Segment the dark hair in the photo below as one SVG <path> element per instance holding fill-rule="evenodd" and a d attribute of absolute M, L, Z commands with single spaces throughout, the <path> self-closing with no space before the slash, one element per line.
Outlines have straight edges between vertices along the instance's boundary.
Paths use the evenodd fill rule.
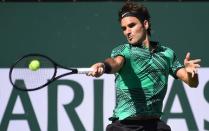
<path fill-rule="evenodd" d="M 147 20 L 149 24 L 149 28 L 147 30 L 149 35 L 151 35 L 151 24 L 150 17 L 151 19 L 148 9 L 142 4 L 138 4 L 133 2 L 127 1 L 122 7 L 118 14 L 119 16 L 119 22 L 121 22 L 121 19 L 128 16 L 133 16 L 139 19 L 139 20 L 142 24 L 145 20 Z"/>

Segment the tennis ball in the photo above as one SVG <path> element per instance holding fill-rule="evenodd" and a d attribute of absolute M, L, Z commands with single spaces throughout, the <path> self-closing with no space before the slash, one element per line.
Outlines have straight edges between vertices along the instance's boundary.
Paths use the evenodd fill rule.
<path fill-rule="evenodd" d="M 29 65 L 29 69 L 33 71 L 37 71 L 40 67 L 40 62 L 37 60 L 32 60 Z"/>

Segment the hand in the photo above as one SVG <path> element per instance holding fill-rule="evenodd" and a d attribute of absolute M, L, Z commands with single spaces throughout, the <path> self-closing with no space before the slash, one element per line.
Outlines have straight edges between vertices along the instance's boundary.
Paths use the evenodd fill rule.
<path fill-rule="evenodd" d="M 193 78 L 195 74 L 197 74 L 198 69 L 196 69 L 200 67 L 200 64 L 199 64 L 201 61 L 201 59 L 190 60 L 190 55 L 189 51 L 186 55 L 185 60 L 184 58 L 184 63 L 185 69 L 187 73 L 191 74 L 192 78 Z"/>
<path fill-rule="evenodd" d="M 103 75 L 105 66 L 104 63 L 97 63 L 91 66 L 92 69 L 93 67 L 93 71 L 92 71 L 87 74 L 88 76 L 99 77 L 102 75 Z"/>

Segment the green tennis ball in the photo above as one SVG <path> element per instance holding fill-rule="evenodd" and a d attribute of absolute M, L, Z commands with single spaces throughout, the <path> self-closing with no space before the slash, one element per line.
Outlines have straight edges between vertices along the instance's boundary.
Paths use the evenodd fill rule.
<path fill-rule="evenodd" d="M 37 60 L 32 60 L 29 65 L 29 69 L 33 71 L 37 71 L 40 67 L 40 62 Z"/>

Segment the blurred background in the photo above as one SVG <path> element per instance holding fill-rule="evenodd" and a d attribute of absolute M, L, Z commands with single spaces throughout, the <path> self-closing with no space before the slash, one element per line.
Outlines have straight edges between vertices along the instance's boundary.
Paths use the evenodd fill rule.
<path fill-rule="evenodd" d="M 0 91 L 0 103 L 3 103 L 0 107 L 0 130 L 15 130 L 15 126 L 11 124 L 10 120 L 17 119 L 12 112 L 5 113 L 7 108 L 15 108 L 15 105 L 9 107 L 10 98 L 15 100 L 17 99 L 12 97 L 13 91 L 8 81 L 8 76 L 9 66 L 17 59 L 27 53 L 39 53 L 47 55 L 59 63 L 71 67 L 88 67 L 96 62 L 101 61 L 110 56 L 112 49 L 120 44 L 122 44 L 127 41 L 123 36 L 120 27 L 117 14 L 120 7 L 124 4 L 124 0 L 38 0 L 1 0 L 0 5 Z M 209 18 L 209 2 L 205 0 L 136 0 L 136 2 L 141 2 L 148 7 L 151 15 L 152 35 L 151 39 L 159 41 L 164 45 L 171 47 L 176 53 L 182 63 L 187 52 L 191 52 L 191 58 L 202 58 L 200 73 L 200 85 L 197 90 L 191 90 L 184 84 L 171 78 L 169 80 L 168 100 L 165 117 L 166 122 L 170 118 L 176 118 L 168 124 L 177 123 L 177 125 L 172 125 L 174 130 L 185 130 L 198 131 L 209 130 L 209 116 L 208 111 L 209 95 L 209 57 L 208 52 L 209 46 L 208 42 Z M 92 123 L 86 127 L 84 126 L 89 124 L 89 120 L 80 116 L 81 122 L 84 127 L 81 126 L 66 128 L 72 130 L 90 130 L 98 131 L 104 129 L 107 123 L 107 118 L 111 115 L 114 104 L 114 90 L 109 88 L 114 87 L 114 76 L 107 76 L 98 78 L 104 82 L 101 84 L 104 89 L 101 101 L 104 102 L 104 108 L 98 100 L 95 104 L 94 98 L 85 98 L 91 101 L 91 105 L 98 106 L 103 113 L 99 117 L 105 117 L 98 126 Z M 89 87 L 95 87 L 94 83 L 97 79 L 82 77 L 77 79 L 71 78 L 66 78 L 80 83 L 85 95 L 89 96 L 87 92 L 88 88 L 84 88 L 87 84 Z M 47 124 L 40 124 L 47 121 L 45 117 L 39 116 L 36 114 L 38 118 L 38 122 L 40 126 L 40 130 L 56 130 L 57 128 L 47 128 Z M 38 92 L 43 95 L 30 96 L 33 100 L 37 97 L 41 99 L 47 100 L 49 95 Z M 22 124 L 21 127 L 31 127 L 27 130 L 39 129 L 39 128 L 31 128 L 35 125 Z M 87 106 L 82 106 L 76 111 L 86 112 Z M 93 117 L 94 113 L 91 112 L 86 116 Z M 75 118 L 70 118 L 72 126 Z M 113 102 L 108 105 L 108 100 Z M 186 91 L 182 88 L 178 87 L 186 87 Z M 57 101 L 65 98 L 57 98 Z M 55 121 L 61 121 L 62 117 Z M 95 95 L 93 91 L 89 94 Z M 33 107 L 36 108 L 34 103 L 32 102 Z M 25 120 L 30 123 L 29 118 Z M 17 93 L 16 96 L 23 95 Z M 35 114 L 40 111 L 35 110 Z M 24 121 L 25 116 L 21 117 Z M 177 122 L 179 117 L 181 121 Z M 26 129 L 19 128 L 25 131 Z M 197 107 L 200 106 L 201 110 Z M 172 111 L 177 113 L 171 113 Z"/>
<path fill-rule="evenodd" d="M 36 1 L 32 2 L 11 2 L 4 0 L 5 2 L 0 2 L 0 42 L 1 46 L 0 53 L 1 60 L 0 67 L 6 67 L 9 65 L 21 55 L 32 52 L 43 53 L 52 57 L 63 64 L 71 66 L 89 66 L 95 62 L 100 61 L 109 56 L 113 47 L 126 42 L 122 34 L 119 24 L 117 14 L 123 2 L 113 1 L 99 1 L 79 2 L 79 0 L 75 2 L 59 2 L 58 0 L 55 2 L 40 2 Z M 201 65 L 204 67 L 209 64 L 207 52 L 209 46 L 207 42 L 209 26 L 209 3 L 196 1 L 195 2 L 173 1 L 154 2 L 147 0 L 142 2 L 147 6 L 150 11 L 152 24 L 152 39 L 157 40 L 172 48 L 176 51 L 177 55 L 182 63 L 187 51 L 191 52 L 191 56 L 194 58 L 203 58 Z"/>

